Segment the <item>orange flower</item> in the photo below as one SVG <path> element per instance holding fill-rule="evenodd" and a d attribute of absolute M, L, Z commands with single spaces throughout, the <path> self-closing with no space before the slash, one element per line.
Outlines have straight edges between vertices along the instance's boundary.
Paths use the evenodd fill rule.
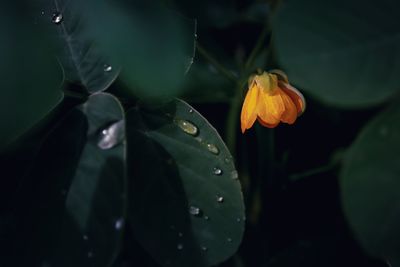
<path fill-rule="evenodd" d="M 304 112 L 306 104 L 303 95 L 295 88 L 289 84 L 287 77 L 281 70 L 274 70 L 269 72 L 264 72 L 259 75 L 252 75 L 249 79 L 248 84 L 249 88 L 244 101 L 241 114 L 241 129 L 243 134 L 246 129 L 251 128 L 255 121 L 257 119 L 261 125 L 270 128 L 274 128 L 281 122 L 292 124 L 296 121 L 297 117 Z"/>

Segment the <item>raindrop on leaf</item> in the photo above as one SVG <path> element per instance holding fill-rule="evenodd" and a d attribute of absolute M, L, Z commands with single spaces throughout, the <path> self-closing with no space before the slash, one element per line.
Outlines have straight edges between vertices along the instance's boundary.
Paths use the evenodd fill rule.
<path fill-rule="evenodd" d="M 125 136 L 125 124 L 123 120 L 121 120 L 102 130 L 100 134 L 99 139 L 97 144 L 99 148 L 104 149 L 102 150 L 110 149 L 122 142 Z"/>
<path fill-rule="evenodd" d="M 121 218 L 115 221 L 115 225 L 114 225 L 116 230 L 121 230 L 123 228 L 124 224 L 124 220 L 125 219 Z"/>
<path fill-rule="evenodd" d="M 196 216 L 201 216 L 201 209 L 197 207 L 193 206 L 190 206 L 189 211 L 190 214 Z"/>
<path fill-rule="evenodd" d="M 113 69 L 111 65 L 105 64 L 103 69 L 105 73 L 106 72 L 111 72 L 112 70 Z"/>
<path fill-rule="evenodd" d="M 217 202 L 219 203 L 223 203 L 224 201 L 224 197 L 217 195 Z"/>
<path fill-rule="evenodd" d="M 222 175 L 223 171 L 219 168 L 215 167 L 213 170 L 214 175 L 219 175 L 217 176 Z"/>
<path fill-rule="evenodd" d="M 54 13 L 53 13 L 52 17 L 52 21 L 54 24 L 59 25 L 63 20 L 63 16 L 60 12 L 56 12 Z"/>
<path fill-rule="evenodd" d="M 198 134 L 198 129 L 193 123 L 189 122 L 190 121 L 176 119 L 174 121 L 185 133 L 190 135 L 195 136 Z"/>
<path fill-rule="evenodd" d="M 209 151 L 214 154 L 217 155 L 219 154 L 219 150 L 217 146 L 213 144 L 209 143 L 207 145 L 208 152 Z"/>

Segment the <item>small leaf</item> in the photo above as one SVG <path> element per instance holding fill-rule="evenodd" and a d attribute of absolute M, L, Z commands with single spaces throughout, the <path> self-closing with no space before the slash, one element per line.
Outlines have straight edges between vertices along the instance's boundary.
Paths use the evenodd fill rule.
<path fill-rule="evenodd" d="M 399 33 L 400 21 L 391 19 L 399 12 L 399 7 L 396 1 L 390 0 L 385 0 L 379 3 L 356 0 L 351 1 L 339 0 L 320 1 L 316 0 L 286 0 L 282 5 L 273 22 L 274 44 L 277 54 L 278 61 L 293 83 L 328 104 L 343 107 L 365 107 L 382 103 L 388 100 L 399 91 L 398 76 L 400 69 L 400 37 Z"/>
<path fill-rule="evenodd" d="M 212 266 L 225 260 L 236 251 L 241 241 L 244 228 L 244 210 L 241 189 L 231 155 L 216 131 L 204 118 L 185 102 L 177 100 L 168 105 L 160 108 L 146 110 L 142 109 L 131 109 L 127 115 L 127 120 L 129 175 L 131 180 L 130 209 L 131 226 L 137 239 L 156 261 L 165 266 Z"/>
<path fill-rule="evenodd" d="M 52 28 L 59 41 L 58 55 L 63 67 L 65 71 L 66 79 L 71 82 L 80 84 L 90 93 L 98 92 L 106 90 L 114 81 L 117 77 L 120 69 L 118 65 L 114 65 L 102 55 L 97 43 L 87 31 L 87 19 L 80 10 L 81 7 L 76 5 L 74 1 L 62 0 L 55 0 L 53 1 L 48 1 L 48 7 L 43 9 L 45 14 L 43 17 L 46 23 L 53 23 Z M 59 19 L 59 24 L 54 21 L 55 17 Z"/>
<path fill-rule="evenodd" d="M 400 105 L 395 105 L 380 114 L 363 129 L 346 156 L 341 177 L 342 199 L 345 213 L 354 233 L 365 249 L 373 255 L 389 261 L 393 267 L 395 262 L 400 263 L 400 231 L 399 227 L 400 221 L 400 195 L 399 191 L 400 185 Z"/>
<path fill-rule="evenodd" d="M 31 128 L 52 111 L 59 102 L 63 99 L 63 95 L 60 89 L 63 78 L 61 69 L 58 63 L 51 53 L 51 46 L 49 41 L 42 28 L 35 24 L 30 12 L 25 8 L 20 8 L 19 2 L 0 6 L 0 78 L 0 121 L 1 125 L 0 142 L 0 150 L 15 140 Z"/>
<path fill-rule="evenodd" d="M 177 13 L 170 10 L 163 6 L 150 1 L 129 1 L 100 2 L 91 0 L 84 3 L 77 1 L 83 11 L 89 26 L 88 30 L 104 53 L 111 58 L 114 63 L 122 65 L 121 80 L 131 89 L 131 93 L 142 98 L 173 96 L 180 92 L 184 76 L 188 71 L 193 61 L 195 40 L 196 25 L 195 21 L 186 18 Z"/>
<path fill-rule="evenodd" d="M 12 251 L 18 251 L 22 257 L 12 260 L 13 263 L 17 262 L 33 266 L 42 266 L 46 264 L 53 266 L 110 266 L 118 254 L 122 239 L 122 231 L 126 220 L 125 215 L 125 188 L 124 184 L 125 144 L 123 138 L 107 140 L 119 140 L 113 146 L 101 147 L 97 144 L 104 139 L 104 135 L 120 135 L 120 131 L 124 131 L 123 126 L 119 122 L 124 120 L 123 110 L 118 101 L 110 95 L 102 93 L 97 93 L 89 97 L 88 101 L 72 112 L 54 131 L 46 140 L 37 158 L 36 164 L 30 172 L 24 184 L 25 190 L 20 194 L 21 200 L 18 210 L 17 232 L 13 233 L 12 240 L 16 243 Z M 115 128 L 115 122 L 119 125 Z"/>

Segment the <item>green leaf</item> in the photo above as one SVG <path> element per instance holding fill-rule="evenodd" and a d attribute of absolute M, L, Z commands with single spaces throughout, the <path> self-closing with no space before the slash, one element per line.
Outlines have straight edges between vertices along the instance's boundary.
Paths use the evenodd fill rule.
<path fill-rule="evenodd" d="M 196 23 L 162 6 L 150 1 L 131 2 L 126 1 L 100 2 L 91 0 L 84 3 L 78 1 L 79 6 L 88 22 L 88 30 L 104 53 L 115 63 L 122 66 L 121 79 L 129 88 L 133 88 L 131 93 L 142 98 L 173 96 L 180 92 L 184 76 L 193 62 L 194 52 Z"/>
<path fill-rule="evenodd" d="M 395 267 L 394 262 L 400 262 L 400 227 L 400 195 L 399 191 L 400 185 L 400 105 L 395 105 L 380 114 L 365 127 L 351 147 L 346 156 L 341 177 L 342 201 L 348 221 L 356 236 L 366 250 L 375 256 L 386 259 Z"/>
<path fill-rule="evenodd" d="M 52 1 L 46 1 L 47 3 L 42 10 L 42 21 L 50 26 L 54 37 L 58 42 L 58 46 L 57 55 L 61 62 L 65 72 L 66 80 L 82 85 L 89 93 L 99 92 L 106 90 L 114 81 L 118 76 L 120 69 L 117 65 L 112 65 L 100 51 L 98 45 L 91 35 L 87 31 L 88 23 L 86 18 L 78 8 L 81 8 L 67 0 L 56 0 Z"/>
<path fill-rule="evenodd" d="M 183 97 L 186 100 L 192 103 L 202 103 L 229 102 L 233 98 L 235 85 L 230 81 L 223 76 L 211 65 L 207 64 L 195 63 L 192 67 L 190 71 L 184 84 Z"/>
<path fill-rule="evenodd" d="M 124 117 L 122 108 L 117 99 L 110 95 L 102 93 L 92 95 L 79 109 L 74 109 L 71 113 L 46 140 L 38 156 L 38 160 L 29 174 L 28 181 L 25 185 L 25 191 L 21 193 L 22 201 L 18 209 L 21 213 L 19 217 L 18 230 L 14 251 L 19 251 L 23 257 L 12 260 L 33 266 L 42 266 L 46 264 L 53 266 L 110 266 L 119 252 L 125 220 L 125 166 Z"/>
<path fill-rule="evenodd" d="M 62 81 L 62 72 L 60 67 L 55 58 L 51 53 L 51 47 L 42 28 L 35 24 L 29 12 L 24 8 L 20 9 L 20 4 L 15 3 L 0 6 L 0 71 L 1 75 L 0 84 L 0 121 L 2 128 L 0 135 L 0 150 L 26 132 L 49 113 L 63 98 L 60 88 Z"/>
<path fill-rule="evenodd" d="M 287 0 L 282 5 L 273 22 L 274 45 L 279 63 L 289 77 L 290 81 L 325 103 L 336 106 L 349 108 L 356 107 L 365 107 L 378 104 L 388 100 L 399 91 L 398 74 L 400 71 L 400 36 L 399 32 L 400 22 L 392 19 L 399 11 L 398 2 L 393 0 L 384 0 L 377 3 L 371 1 L 353 0 L 349 1 L 341 0 L 320 1 L 316 0 Z"/>
<path fill-rule="evenodd" d="M 216 131 L 204 118 L 185 102 L 177 100 L 168 105 L 152 109 L 131 109 L 127 115 L 127 132 L 130 185 L 130 219 L 132 228 L 136 238 L 155 260 L 164 266 L 211 266 L 223 261 L 236 251 L 241 241 L 244 228 L 244 209 L 241 188 L 231 155 Z"/>

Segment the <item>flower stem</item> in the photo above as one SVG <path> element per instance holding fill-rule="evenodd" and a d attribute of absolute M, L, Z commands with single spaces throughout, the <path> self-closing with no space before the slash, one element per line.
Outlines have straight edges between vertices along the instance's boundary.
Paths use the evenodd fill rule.
<path fill-rule="evenodd" d="M 228 70 L 223 66 L 213 57 L 198 43 L 197 42 L 196 47 L 198 52 L 207 60 L 222 74 L 227 78 L 235 83 L 237 82 L 237 77 Z"/>

